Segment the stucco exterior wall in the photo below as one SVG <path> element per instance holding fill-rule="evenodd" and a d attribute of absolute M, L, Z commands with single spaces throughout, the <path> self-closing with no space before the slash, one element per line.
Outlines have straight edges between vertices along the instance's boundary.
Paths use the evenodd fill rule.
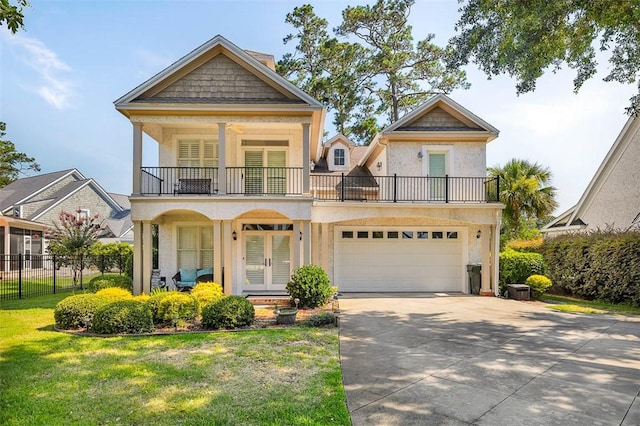
<path fill-rule="evenodd" d="M 426 165 L 428 160 L 427 153 L 430 147 L 434 148 L 450 147 L 449 159 L 449 175 L 453 177 L 486 177 L 486 143 L 460 142 L 451 142 L 427 143 L 420 141 L 393 141 L 388 144 L 388 173 L 391 175 L 395 173 L 405 176 L 425 176 L 428 170 Z M 418 153 L 422 153 L 422 158 L 418 157 Z"/>
<path fill-rule="evenodd" d="M 600 186 L 580 217 L 588 225 L 586 229 L 603 229 L 609 226 L 616 228 L 626 228 L 631 226 L 633 220 L 640 212 L 640 134 L 637 132 L 608 173 L 604 178 Z"/>

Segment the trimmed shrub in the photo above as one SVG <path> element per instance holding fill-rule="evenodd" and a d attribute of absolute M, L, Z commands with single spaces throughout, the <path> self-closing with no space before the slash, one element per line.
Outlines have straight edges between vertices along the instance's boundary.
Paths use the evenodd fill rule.
<path fill-rule="evenodd" d="M 253 305 L 247 299 L 240 296 L 226 296 L 216 302 L 206 305 L 202 310 L 202 327 L 209 329 L 214 329 L 225 328 L 230 329 L 245 326 L 252 324 L 255 318 L 255 310 Z"/>
<path fill-rule="evenodd" d="M 133 284 L 131 279 L 127 275 L 109 274 L 104 275 L 96 276 L 89 281 L 86 288 L 93 292 L 96 292 L 104 288 L 113 287 L 119 287 L 131 291 L 133 290 Z"/>
<path fill-rule="evenodd" d="M 517 252 L 538 252 L 543 244 L 543 237 L 533 239 L 525 240 L 512 240 L 505 243 L 505 248 L 513 250 Z"/>
<path fill-rule="evenodd" d="M 105 298 L 111 301 L 125 300 L 134 298 L 130 291 L 124 289 L 119 287 L 107 287 L 109 288 L 104 288 L 100 290 L 95 293 L 97 295 Z"/>
<path fill-rule="evenodd" d="M 337 318 L 334 313 L 326 312 L 320 312 L 309 317 L 309 321 L 310 325 L 315 327 L 319 327 L 327 325 L 333 325 L 337 324 Z"/>
<path fill-rule="evenodd" d="M 546 239 L 540 251 L 544 256 L 548 266 L 548 275 L 553 283 L 551 290 L 555 292 L 579 296 L 589 300 L 600 300 L 610 303 L 625 303 L 640 307 L 640 245 L 640 231 L 630 231 L 603 230 L 584 234 L 565 235 Z"/>
<path fill-rule="evenodd" d="M 525 284 L 530 287 L 532 296 L 536 299 L 539 299 L 546 290 L 552 286 L 551 280 L 547 277 L 543 275 L 532 275 L 526 279 Z"/>
<path fill-rule="evenodd" d="M 499 254 L 499 277 L 500 293 L 505 294 L 508 284 L 520 283 L 524 283 L 527 278 L 532 275 L 545 275 L 545 264 L 543 256 L 538 253 L 532 253 L 518 252 L 508 249 Z"/>
<path fill-rule="evenodd" d="M 201 308 L 208 304 L 215 302 L 221 299 L 224 295 L 221 285 L 217 283 L 213 282 L 202 282 L 197 284 L 190 292 L 191 296 L 195 298 L 198 302 Z"/>
<path fill-rule="evenodd" d="M 150 295 L 146 294 L 139 294 L 141 295 L 133 296 L 133 300 L 139 301 L 142 302 L 146 304 L 149 299 L 150 299 Z"/>
<path fill-rule="evenodd" d="M 299 298 L 299 307 L 304 307 L 313 308 L 325 305 L 329 300 L 332 294 L 332 289 L 327 274 L 321 267 L 314 265 L 305 265 L 296 269 L 291 277 L 290 281 L 287 283 L 286 288 L 292 299 Z"/>
<path fill-rule="evenodd" d="M 57 328 L 68 330 L 89 327 L 98 308 L 110 302 L 110 300 L 95 294 L 80 294 L 67 297 L 59 302 L 56 306 L 54 312 L 55 323 Z"/>
<path fill-rule="evenodd" d="M 163 322 L 159 318 L 158 314 L 159 310 L 160 302 L 165 298 L 178 293 L 177 291 L 158 291 L 152 290 L 151 294 L 149 298 L 146 303 L 149 307 L 152 313 L 154 323 Z"/>
<path fill-rule="evenodd" d="M 105 305 L 98 308 L 93 318 L 92 327 L 93 331 L 100 334 L 127 334 L 145 333 L 153 331 L 153 321 L 151 312 L 148 306 L 143 302 L 131 299 L 116 301 Z"/>
<path fill-rule="evenodd" d="M 168 296 L 162 298 L 159 302 L 156 315 L 154 318 L 154 322 L 161 323 L 167 323 L 174 324 L 181 323 L 195 319 L 199 311 L 199 306 L 197 300 L 188 294 L 179 292 L 167 292 Z"/>

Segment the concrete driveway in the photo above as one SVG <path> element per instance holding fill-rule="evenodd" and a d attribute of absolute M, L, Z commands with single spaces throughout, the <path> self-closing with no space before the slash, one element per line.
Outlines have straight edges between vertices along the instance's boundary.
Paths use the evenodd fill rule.
<path fill-rule="evenodd" d="M 587 425 L 640 425 L 640 318 L 560 313 L 545 308 L 540 304 L 478 296 L 405 294 L 399 295 L 347 294 L 340 297 L 341 321 L 340 349 L 344 383 L 353 425 Z"/>

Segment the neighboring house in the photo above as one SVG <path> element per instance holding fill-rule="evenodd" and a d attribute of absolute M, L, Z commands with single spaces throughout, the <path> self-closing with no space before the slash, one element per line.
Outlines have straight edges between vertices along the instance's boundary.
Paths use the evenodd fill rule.
<path fill-rule="evenodd" d="M 157 224 L 160 275 L 170 277 L 183 268 L 213 268 L 215 281 L 223 283 L 225 294 L 282 294 L 294 268 L 311 263 L 322 266 L 341 291 L 363 292 L 432 291 L 469 292 L 467 264 L 483 263 L 482 294 L 496 294 L 500 221 L 503 205 L 496 201 L 497 180 L 486 177 L 486 144 L 498 136 L 496 129 L 443 94 L 437 96 L 381 132 L 369 147 L 357 147 L 341 134 L 322 144 L 325 107 L 276 73 L 272 56 L 243 50 L 218 35 L 114 102 L 116 107 L 133 125 L 133 193 L 130 198 L 134 233 L 134 289 L 136 293 L 150 291 L 153 246 L 152 227 Z M 142 165 L 143 133 L 158 143 L 159 165 Z"/>
<path fill-rule="evenodd" d="M 126 196 L 108 193 L 93 179 L 87 178 L 75 169 L 71 169 L 19 179 L 0 189 L 0 210 L 3 215 L 51 226 L 59 220 L 59 216 L 62 211 L 73 212 L 80 216 L 89 217 L 98 214 L 102 225 L 101 241 L 107 242 L 114 241 L 132 242 L 132 224 L 130 220 L 130 206 Z"/>
<path fill-rule="evenodd" d="M 35 269 L 42 268 L 43 264 L 41 256 L 44 252 L 44 242 L 43 237 L 47 227 L 45 224 L 31 221 L 10 216 L 0 215 L 0 271 L 18 270 L 20 266 L 19 259 L 13 256 L 9 257 L 6 255 L 24 255 L 24 260 L 22 264 L 24 269 Z"/>
<path fill-rule="evenodd" d="M 634 227 L 640 228 L 640 119 L 632 116 L 627 122 L 620 133 L 577 204 L 562 214 L 540 230 L 547 236 L 553 236 L 573 232 L 582 232 L 610 228 L 624 230 Z"/>

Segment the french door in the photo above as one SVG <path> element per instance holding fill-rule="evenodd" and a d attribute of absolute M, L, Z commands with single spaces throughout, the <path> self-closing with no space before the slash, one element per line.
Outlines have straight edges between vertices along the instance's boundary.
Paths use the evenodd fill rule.
<path fill-rule="evenodd" d="M 286 194 L 286 180 L 286 150 L 263 149 L 245 150 L 245 169 L 244 180 L 245 194 Z"/>
<path fill-rule="evenodd" d="M 247 289 L 262 290 L 284 290 L 291 274 L 291 245 L 292 233 L 280 231 L 269 232 L 257 231 L 244 232 L 245 250 L 245 284 Z"/>

